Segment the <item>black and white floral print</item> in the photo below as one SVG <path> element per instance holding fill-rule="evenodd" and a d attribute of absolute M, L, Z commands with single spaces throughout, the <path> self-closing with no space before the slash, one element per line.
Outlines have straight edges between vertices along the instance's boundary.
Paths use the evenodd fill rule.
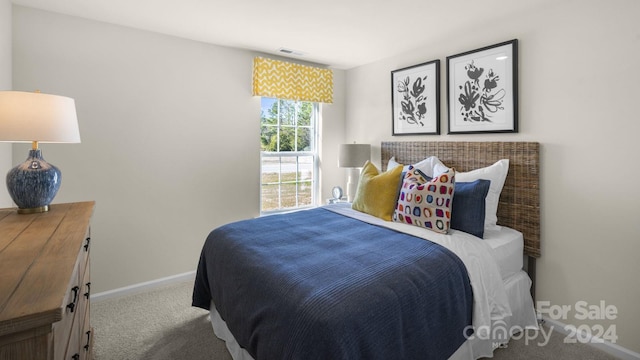
<path fill-rule="evenodd" d="M 425 126 L 424 121 L 427 111 L 427 97 L 425 93 L 425 87 L 427 76 L 419 77 L 415 78 L 412 82 L 410 77 L 406 76 L 405 78 L 398 81 L 397 88 L 397 92 L 401 94 L 402 97 L 400 110 L 398 116 L 399 119 L 413 125 Z"/>
<path fill-rule="evenodd" d="M 460 94 L 457 101 L 461 104 L 459 111 L 464 121 L 477 122 L 491 122 L 494 115 L 498 112 L 504 110 L 503 102 L 506 93 L 504 88 L 501 87 L 500 78 L 491 68 L 485 75 L 485 69 L 481 67 L 477 67 L 473 60 L 465 66 L 467 79 L 463 85 L 459 85 Z"/>

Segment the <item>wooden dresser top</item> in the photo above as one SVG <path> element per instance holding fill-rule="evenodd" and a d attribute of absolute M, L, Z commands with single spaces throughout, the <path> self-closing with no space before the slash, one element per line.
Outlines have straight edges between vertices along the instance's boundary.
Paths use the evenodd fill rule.
<path fill-rule="evenodd" d="M 0 209 L 0 336 L 13 332 L 18 329 L 30 328 L 46 325 L 60 320 L 64 311 L 64 300 L 69 282 L 73 273 L 76 260 L 85 240 L 95 203 L 92 201 L 51 205 L 49 212 L 33 214 L 18 214 L 15 208 L 7 209 Z"/>

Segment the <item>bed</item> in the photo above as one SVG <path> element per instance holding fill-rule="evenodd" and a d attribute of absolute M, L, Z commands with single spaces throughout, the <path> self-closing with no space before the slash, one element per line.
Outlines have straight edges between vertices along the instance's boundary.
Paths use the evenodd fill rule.
<path fill-rule="evenodd" d="M 508 173 L 499 195 L 496 226 L 485 230 L 482 239 L 456 229 L 441 233 L 395 221 L 388 221 L 341 204 L 235 222 L 212 230 L 204 244 L 194 286 L 193 305 L 209 310 L 215 334 L 225 341 L 233 359 L 473 359 L 492 356 L 494 349 L 504 343 L 516 332 L 537 326 L 532 297 L 535 261 L 540 255 L 539 228 L 539 144 L 531 142 L 382 142 L 381 148 L 382 171 L 392 161 L 402 164 L 415 164 L 432 155 L 460 174 L 491 166 L 502 159 L 508 159 Z M 529 274 L 522 270 L 526 257 Z"/>

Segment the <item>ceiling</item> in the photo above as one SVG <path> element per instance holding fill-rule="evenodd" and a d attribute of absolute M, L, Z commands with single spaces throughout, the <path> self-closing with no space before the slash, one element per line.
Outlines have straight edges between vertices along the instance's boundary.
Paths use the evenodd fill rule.
<path fill-rule="evenodd" d="M 554 0 L 441 0 L 324 0 L 320 1 L 300 0 L 13 0 L 14 4 L 150 31 L 208 43 L 252 50 L 291 57 L 328 66 L 337 69 L 348 69 L 406 52 L 442 38 L 444 34 L 452 33 L 460 35 L 458 29 L 499 24 L 500 20 L 525 13 L 532 8 L 538 8 Z M 289 55 L 278 52 L 282 48 L 293 50 L 295 54 Z"/>

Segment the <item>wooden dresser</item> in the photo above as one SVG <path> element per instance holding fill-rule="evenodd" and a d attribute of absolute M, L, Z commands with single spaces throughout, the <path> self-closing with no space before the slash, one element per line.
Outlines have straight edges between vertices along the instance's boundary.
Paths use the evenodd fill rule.
<path fill-rule="evenodd" d="M 16 209 L 0 209 L 0 360 L 27 359 L 67 360 L 90 359 L 92 352 L 92 333 L 89 320 L 90 274 L 89 266 L 90 222 L 95 202 L 80 202 L 51 205 L 48 212 L 36 214 L 17 214 Z"/>

